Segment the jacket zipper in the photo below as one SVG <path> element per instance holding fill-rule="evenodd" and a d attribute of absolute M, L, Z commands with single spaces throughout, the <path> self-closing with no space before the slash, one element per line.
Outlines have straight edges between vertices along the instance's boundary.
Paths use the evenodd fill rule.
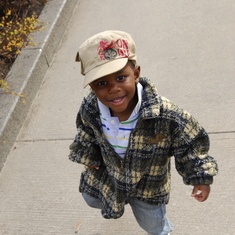
<path fill-rule="evenodd" d="M 135 129 L 131 131 L 130 136 L 130 138 L 133 133 L 137 128 L 143 120 L 152 119 L 154 118 L 152 117 L 148 117 L 150 118 L 147 117 L 145 118 L 143 118 L 138 121 L 135 128 L 133 128 Z M 130 141 L 129 140 L 127 150 L 125 155 L 127 155 L 127 154 L 129 150 L 130 145 Z"/>

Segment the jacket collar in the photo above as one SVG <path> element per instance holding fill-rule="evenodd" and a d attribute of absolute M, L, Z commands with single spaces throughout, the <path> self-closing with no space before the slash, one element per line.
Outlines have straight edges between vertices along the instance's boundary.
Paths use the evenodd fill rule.
<path fill-rule="evenodd" d="M 144 91 L 142 102 L 142 105 L 140 111 L 140 117 L 143 118 L 154 118 L 160 115 L 160 107 L 161 101 L 159 95 L 157 94 L 157 90 L 155 86 L 149 79 L 145 78 L 141 78 L 140 81 L 141 85 L 142 84 Z"/>

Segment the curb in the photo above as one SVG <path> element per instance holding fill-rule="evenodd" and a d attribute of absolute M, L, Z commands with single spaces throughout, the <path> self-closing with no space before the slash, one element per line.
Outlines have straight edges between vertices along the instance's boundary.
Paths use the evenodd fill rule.
<path fill-rule="evenodd" d="M 46 3 L 39 17 L 40 23 L 48 23 L 43 31 L 32 33 L 33 41 L 38 43 L 38 47 L 31 47 L 22 49 L 22 50 L 14 63 L 6 78 L 7 83 L 15 93 L 24 94 L 26 102 L 22 102 L 22 97 L 7 95 L 2 94 L 0 98 L 0 154 L 0 172 L 3 167 L 9 153 L 14 143 L 36 95 L 45 76 L 45 75 L 53 60 L 55 52 L 59 45 L 63 36 L 68 23 L 72 15 L 74 8 L 78 1 L 79 0 L 51 0 Z"/>

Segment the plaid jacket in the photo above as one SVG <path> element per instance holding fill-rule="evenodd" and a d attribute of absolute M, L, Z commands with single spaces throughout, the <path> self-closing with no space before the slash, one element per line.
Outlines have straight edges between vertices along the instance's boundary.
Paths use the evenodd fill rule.
<path fill-rule="evenodd" d="M 124 207 L 127 197 L 134 197 L 151 204 L 157 204 L 168 203 L 170 187 L 170 159 L 174 155 L 176 168 L 179 174 L 183 177 L 184 183 L 188 185 L 205 184 L 212 184 L 213 180 L 213 176 L 217 174 L 217 164 L 215 160 L 207 154 L 209 149 L 209 139 L 207 133 L 189 113 L 181 109 L 165 98 L 158 95 L 154 84 L 144 77 L 139 80 L 144 89 L 144 93 L 140 111 L 139 119 L 135 128 L 130 135 L 129 145 L 124 159 L 121 159 L 114 151 L 103 135 L 97 102 L 96 95 L 92 92 L 84 99 L 77 117 L 77 126 L 78 132 L 73 143 L 70 147 L 71 151 L 69 157 L 72 161 L 86 165 L 82 173 L 79 190 L 101 200 L 103 204 L 102 216 L 106 218 L 118 218 L 122 216 L 124 212 Z M 86 166 L 99 166 L 100 170 L 90 169 Z"/>

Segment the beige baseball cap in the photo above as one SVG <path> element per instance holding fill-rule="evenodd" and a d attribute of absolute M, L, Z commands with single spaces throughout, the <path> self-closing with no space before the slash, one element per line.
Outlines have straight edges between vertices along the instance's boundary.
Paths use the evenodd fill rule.
<path fill-rule="evenodd" d="M 95 80 L 102 77 L 116 72 L 123 68 L 127 64 L 128 60 L 132 60 L 134 64 L 137 64 L 137 58 L 136 53 L 135 44 L 130 34 L 126 33 L 126 32 L 114 30 L 115 31 L 105 31 L 97 34 L 91 37 L 84 42 L 79 48 L 77 53 L 76 60 L 77 61 L 81 62 L 81 74 L 85 75 L 84 82 L 84 87 Z"/>

